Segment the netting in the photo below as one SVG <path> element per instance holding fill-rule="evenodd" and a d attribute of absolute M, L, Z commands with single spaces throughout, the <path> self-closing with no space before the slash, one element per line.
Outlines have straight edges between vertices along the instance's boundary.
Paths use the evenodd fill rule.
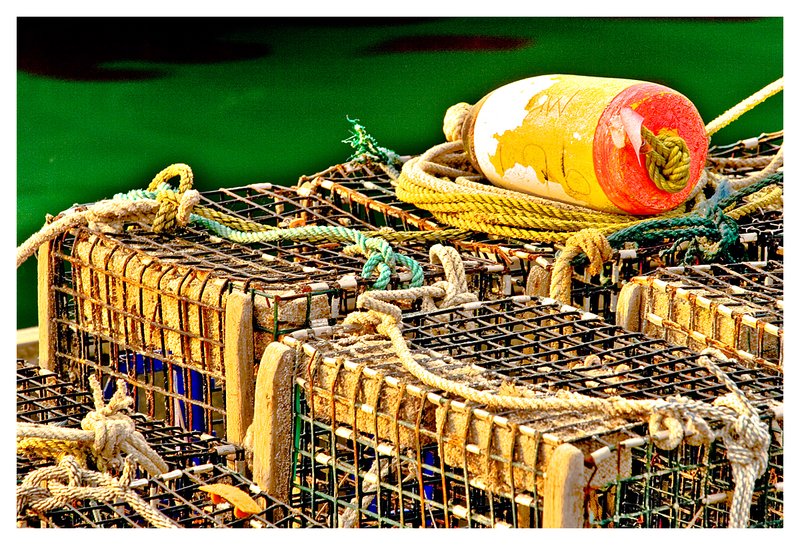
<path fill-rule="evenodd" d="M 149 419 L 141 414 L 133 413 L 136 428 L 167 463 L 171 471 L 157 477 L 135 479 L 130 486 L 144 501 L 181 527 L 237 527 L 264 528 L 315 527 L 315 523 L 282 502 L 266 494 L 242 474 L 228 467 L 232 465 L 242 466 L 244 450 L 205 434 L 189 431 Z M 22 361 L 17 360 L 17 421 L 75 428 L 80 426 L 80 421 L 93 407 L 90 393 Z M 152 526 L 125 501 L 87 500 L 74 501 L 64 507 L 43 512 L 27 509 L 17 515 L 17 527 L 78 528 L 135 528 Z M 259 512 L 245 516 L 236 516 L 233 505 L 225 502 L 214 502 L 212 496 L 199 488 L 213 483 L 224 483 L 242 490 L 262 505 Z M 17 455 L 17 483 L 34 470 L 52 465 L 52 461 L 33 459 Z"/>
<path fill-rule="evenodd" d="M 133 393 L 139 411 L 187 429 L 209 432 L 224 437 L 227 429 L 224 397 L 226 348 L 239 337 L 231 327 L 229 307 L 232 293 L 245 294 L 252 302 L 252 324 L 241 324 L 252 331 L 252 355 L 242 356 L 251 368 L 267 344 L 277 336 L 302 327 L 331 326 L 353 307 L 356 296 L 374 282 L 360 275 L 368 259 L 346 250 L 344 242 L 299 242 L 287 240 L 246 245 L 228 241 L 197 227 L 189 227 L 174 235 L 155 234 L 149 230 L 130 227 L 114 235 L 77 227 L 54 240 L 46 260 L 49 290 L 41 295 L 50 300 L 47 316 L 53 350 L 46 364 L 84 385 L 88 373 L 124 379 L 137 388 Z M 333 225 L 375 231 L 373 227 L 317 196 L 264 184 L 202 193 L 201 204 L 239 218 L 274 227 Z M 487 297 L 502 295 L 506 281 L 505 267 L 476 256 L 464 263 L 470 289 Z M 443 277 L 442 265 L 429 262 L 430 240 L 402 241 L 402 252 L 420 263 L 427 283 Z M 398 266 L 387 287 L 407 285 L 412 273 Z"/>
<path fill-rule="evenodd" d="M 377 335 L 355 335 L 336 327 L 330 336 L 295 333 L 283 341 L 296 349 L 295 470 L 293 504 L 315 519 L 333 526 L 542 526 L 548 511 L 545 498 L 547 467 L 557 448 L 566 442 L 577 447 L 586 458 L 582 506 L 582 523 L 592 526 L 628 525 L 681 527 L 687 525 L 720 526 L 727 524 L 727 510 L 712 500 L 733 488 L 722 444 L 665 451 L 655 446 L 646 425 L 577 410 L 546 412 L 492 410 L 424 386 L 400 366 L 390 342 Z M 404 316 L 403 333 L 419 364 L 440 375 L 489 391 L 534 397 L 562 390 L 603 398 L 656 399 L 677 395 L 708 403 L 725 393 L 725 387 L 700 363 L 698 353 L 605 323 L 596 316 L 544 299 L 518 297 Z M 758 480 L 751 525 L 782 524 L 782 434 L 773 409 L 782 398 L 782 375 L 720 360 L 723 371 L 744 390 L 773 429 L 769 471 Z"/>

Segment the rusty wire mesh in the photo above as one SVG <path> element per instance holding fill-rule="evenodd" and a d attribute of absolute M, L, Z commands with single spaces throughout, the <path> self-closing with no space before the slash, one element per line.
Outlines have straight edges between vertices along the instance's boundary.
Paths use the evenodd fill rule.
<path fill-rule="evenodd" d="M 641 331 L 651 337 L 664 338 L 672 342 L 700 350 L 709 346 L 723 350 L 730 357 L 739 358 L 744 362 L 781 368 L 783 360 L 783 335 L 784 273 L 782 261 L 701 265 L 660 269 L 647 276 L 634 278 L 633 282 L 643 288 L 639 298 L 638 319 Z"/>
<path fill-rule="evenodd" d="M 351 162 L 333 166 L 321 172 L 301 177 L 299 183 L 369 224 L 379 226 L 387 225 L 397 230 L 421 229 L 434 231 L 448 227 L 438 223 L 429 212 L 399 200 L 396 195 L 392 178 L 380 164 Z M 573 275 L 572 305 L 613 321 L 618 292 L 625 281 L 661 267 L 682 265 L 684 246 L 673 247 L 673 241 L 666 239 L 661 242 L 646 245 L 630 245 L 614 252 L 614 256 L 598 275 L 590 275 L 583 266 L 577 266 Z M 507 265 L 511 271 L 506 293 L 512 295 L 525 293 L 527 279 L 533 267 L 542 267 L 550 271 L 560 246 L 491 236 L 476 232 L 469 232 L 451 241 L 463 254 L 485 257 Z M 751 174 L 764 167 L 777 152 L 783 141 L 783 131 L 715 147 L 709 150 L 709 167 L 713 172 L 735 179 Z M 782 212 L 768 212 L 743 218 L 741 222 L 741 247 L 732 249 L 736 260 L 763 260 L 783 253 Z M 731 158 L 748 158 L 749 163 L 732 162 Z M 549 295 L 541 291 L 532 295 Z"/>
<path fill-rule="evenodd" d="M 328 337 L 298 332 L 283 341 L 296 349 L 295 466 L 293 505 L 327 526 L 541 527 L 543 516 L 542 487 L 547 462 L 557 444 L 571 443 L 587 455 L 606 447 L 614 454 L 586 470 L 589 483 L 584 492 L 584 520 L 590 526 L 723 526 L 728 523 L 726 505 L 707 501 L 731 491 L 730 467 L 721 444 L 664 451 L 653 446 L 645 425 L 576 411 L 543 414 L 506 410 L 491 410 L 425 386 L 401 367 L 388 341 L 376 335 L 357 336 L 336 327 Z M 530 395 L 562 389 L 599 397 L 621 396 L 633 399 L 656 399 L 675 394 L 710 402 L 727 391 L 698 361 L 699 353 L 605 323 L 596 316 L 543 299 L 515 298 L 404 316 L 403 332 L 418 362 L 439 374 L 490 391 Z M 782 431 L 772 409 L 782 398 L 782 375 L 721 360 L 717 363 L 751 398 L 773 430 L 769 471 L 758 482 L 751 520 L 753 525 L 782 525 Z"/>
<path fill-rule="evenodd" d="M 263 528 L 313 527 L 317 525 L 282 502 L 267 495 L 243 475 L 228 466 L 244 460 L 244 450 L 209 435 L 190 431 L 149 419 L 138 412 L 130 415 L 149 445 L 164 459 L 170 470 L 167 474 L 152 478 L 141 477 L 131 483 L 132 488 L 145 500 L 181 527 L 240 527 Z M 79 428 L 81 419 L 93 408 L 92 395 L 59 378 L 53 373 L 44 373 L 37 367 L 17 360 L 17 421 Z M 143 518 L 122 501 L 112 503 L 98 500 L 83 500 L 64 507 L 46 512 L 27 510 L 17 516 L 17 526 L 57 528 L 137 528 L 150 526 Z M 200 490 L 200 486 L 215 483 L 230 484 L 246 492 L 255 499 L 263 502 L 261 512 L 242 518 L 235 517 L 230 503 L 215 504 L 207 493 Z M 52 465 L 52 461 L 32 459 L 17 455 L 17 483 L 34 469 Z"/>
<path fill-rule="evenodd" d="M 189 227 L 176 234 L 162 235 L 134 227 L 113 235 L 76 228 L 52 242 L 50 258 L 52 310 L 48 318 L 54 331 L 54 368 L 84 385 L 88 373 L 124 379 L 134 386 L 137 406 L 145 414 L 188 429 L 225 435 L 224 385 L 225 311 L 228 293 L 240 290 L 252 296 L 254 308 L 254 350 L 257 360 L 270 340 L 297 328 L 333 324 L 354 305 L 356 296 L 374 281 L 360 276 L 367 258 L 342 251 L 346 244 L 284 241 L 246 245 L 226 241 L 199 228 Z M 308 225 L 340 225 L 362 230 L 374 228 L 316 195 L 304 195 L 295 189 L 262 184 L 202 193 L 201 205 L 273 227 Z M 503 293 L 505 268 L 478 256 L 464 262 L 470 290 L 488 297 Z M 398 250 L 421 263 L 427 282 L 443 278 L 443 267 L 429 263 L 428 250 L 432 242 L 405 242 Z M 401 268 L 393 276 L 388 287 L 399 287 L 410 279 L 410 273 Z"/>

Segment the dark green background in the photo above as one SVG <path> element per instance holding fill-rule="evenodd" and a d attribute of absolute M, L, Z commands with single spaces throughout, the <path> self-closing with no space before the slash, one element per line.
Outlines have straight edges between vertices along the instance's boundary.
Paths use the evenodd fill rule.
<path fill-rule="evenodd" d="M 77 202 L 92 202 L 129 189 L 145 187 L 156 172 L 172 162 L 187 162 L 195 171 L 195 187 L 202 190 L 267 181 L 286 185 L 347 158 L 351 149 L 341 141 L 349 135 L 346 116 L 358 118 L 381 144 L 403 154 L 416 154 L 443 140 L 440 123 L 445 109 L 457 101 L 473 102 L 503 83 L 539 74 L 566 73 L 632 78 L 662 83 L 690 97 L 706 122 L 783 74 L 783 18 L 723 19 L 604 18 L 315 19 L 18 19 L 18 133 L 17 244 L 41 227 L 46 213 L 55 214 Z M 712 144 L 722 144 L 783 128 L 782 95 L 778 95 L 713 137 Z M 36 265 L 32 258 L 17 271 L 17 328 L 36 325 Z"/>

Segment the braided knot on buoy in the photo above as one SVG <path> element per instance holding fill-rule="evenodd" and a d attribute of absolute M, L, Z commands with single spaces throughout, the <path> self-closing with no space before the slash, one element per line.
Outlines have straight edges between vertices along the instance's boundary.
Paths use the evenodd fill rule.
<path fill-rule="evenodd" d="M 661 129 L 657 135 L 642 125 L 641 132 L 643 138 L 651 148 L 645 155 L 645 164 L 650 178 L 659 189 L 675 194 L 685 188 L 689 181 L 691 159 L 688 147 L 684 139 L 672 131 Z"/>
<path fill-rule="evenodd" d="M 465 102 L 460 102 L 448 108 L 445 114 L 443 125 L 443 131 L 447 141 L 454 142 L 461 140 L 463 128 L 465 122 L 470 113 L 472 106 Z"/>
<path fill-rule="evenodd" d="M 612 249 L 607 239 L 599 229 L 588 228 L 577 232 L 568 239 L 564 248 L 555 261 L 551 275 L 550 297 L 567 304 L 571 304 L 572 260 L 584 252 L 590 261 L 587 267 L 589 274 L 596 275 L 602 271 L 603 264 L 611 259 L 613 255 Z"/>

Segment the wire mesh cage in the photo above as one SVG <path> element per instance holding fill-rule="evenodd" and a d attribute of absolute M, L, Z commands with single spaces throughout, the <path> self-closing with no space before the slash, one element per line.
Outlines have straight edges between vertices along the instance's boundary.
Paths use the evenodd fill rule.
<path fill-rule="evenodd" d="M 248 479 L 223 465 L 207 463 L 176 471 L 154 478 L 137 480 L 131 483 L 131 487 L 142 499 L 181 528 L 306 528 L 321 527 L 298 511 L 267 495 Z M 146 528 L 152 526 L 123 501 L 109 502 L 96 500 L 83 502 L 44 513 L 25 512 L 25 516 L 18 518 L 18 526 L 48 528 Z M 243 516 L 235 514 L 235 505 L 224 501 L 215 503 L 210 493 L 202 489 L 212 484 L 227 484 L 244 492 L 263 506 L 259 512 Z"/>
<path fill-rule="evenodd" d="M 149 419 L 134 412 L 133 417 L 137 431 L 141 432 L 147 442 L 166 462 L 171 471 L 156 477 L 142 477 L 131 482 L 130 487 L 146 502 L 180 527 L 240 527 L 265 528 L 314 527 L 318 525 L 281 501 L 269 495 L 240 473 L 228 467 L 244 460 L 244 452 L 241 447 L 229 444 L 209 435 L 185 430 Z M 58 378 L 55 374 L 17 360 L 17 421 L 68 427 L 80 427 L 81 419 L 93 409 L 92 394 Z M 30 509 L 18 514 L 17 523 L 20 527 L 76 528 L 135 528 L 152 526 L 123 500 L 86 499 L 44 512 Z M 235 505 L 214 498 L 201 488 L 214 483 L 223 483 L 237 488 L 260 503 L 260 511 L 250 514 L 234 513 Z M 37 469 L 52 465 L 52 461 L 27 457 L 17 453 L 17 483 Z"/>
<path fill-rule="evenodd" d="M 82 419 L 94 408 L 92 396 L 90 392 L 60 378 L 55 373 L 44 370 L 23 360 L 17 360 L 17 422 L 43 424 L 71 428 L 80 428 Z M 162 421 L 152 420 L 139 412 L 134 412 L 131 417 L 149 445 L 163 458 L 170 468 L 180 468 L 207 463 L 225 463 L 245 460 L 242 448 L 223 442 L 217 437 L 195 431 L 189 431 L 177 426 L 170 426 Z M 23 475 L 42 463 L 18 457 L 18 475 Z M 109 380 L 104 386 L 104 397 L 110 397 L 111 389 Z"/>
<path fill-rule="evenodd" d="M 198 226 L 189 226 L 175 235 L 166 235 L 131 226 L 115 234 L 75 227 L 40 250 L 40 360 L 45 367 L 67 375 L 84 386 L 88 373 L 124 379 L 136 387 L 134 395 L 139 411 L 187 429 L 213 433 L 240 443 L 246 424 L 231 430 L 226 398 L 233 395 L 246 397 L 251 387 L 224 388 L 235 377 L 244 382 L 252 381 L 255 361 L 269 341 L 296 328 L 332 325 L 353 306 L 356 296 L 374 281 L 361 276 L 368 259 L 346 250 L 346 243 L 284 240 L 241 244 L 221 238 Z M 267 183 L 201 193 L 201 205 L 243 220 L 271 227 L 338 226 L 361 229 L 375 229 L 319 197 Z M 503 291 L 505 267 L 476 257 L 464 262 L 469 288 L 488 297 Z M 429 262 L 430 241 L 403 242 L 402 253 L 420 263 L 426 282 L 444 278 L 443 266 Z M 410 272 L 399 266 L 389 280 L 388 288 L 404 285 L 412 278 Z"/>
<path fill-rule="evenodd" d="M 733 487 L 729 462 L 719 441 L 703 446 L 683 445 L 671 451 L 644 424 L 579 410 L 529 411 L 493 409 L 421 383 L 400 363 L 391 342 L 377 334 L 359 334 L 342 326 L 325 335 L 297 331 L 282 341 L 294 351 L 293 504 L 318 522 L 338 527 L 442 527 L 645 526 L 649 527 L 722 526 L 729 522 L 725 501 Z M 605 323 L 596 316 L 543 298 L 517 297 L 404 316 L 402 332 L 418 364 L 440 376 L 499 394 L 536 397 L 562 390 L 602 398 L 656 399 L 674 395 L 710 403 L 727 390 L 700 361 L 701 354 Z M 782 375 L 762 368 L 750 369 L 733 360 L 717 360 L 718 365 L 749 396 L 772 431 L 768 471 L 757 480 L 749 525 L 782 525 L 782 432 L 781 423 Z M 564 471 L 563 447 L 578 449 L 578 462 Z M 574 514 L 562 517 L 563 501 L 569 495 Z"/>
<path fill-rule="evenodd" d="M 417 230 L 438 231 L 447 229 L 435 220 L 429 212 L 400 200 L 396 197 L 392 173 L 383 165 L 369 161 L 353 161 L 335 165 L 318 173 L 300 177 L 298 185 L 308 191 L 319 195 L 339 208 L 347 211 L 364 223 L 375 226 L 386 226 L 399 231 Z M 479 232 L 465 232 L 453 234 L 450 242 L 465 256 L 474 256 L 492 260 L 511 268 L 512 282 L 505 291 L 506 295 L 521 294 L 525 287 L 525 281 L 530 271 L 531 264 L 537 261 L 544 267 L 554 256 L 555 250 L 550 244 L 531 244 L 520 241 L 498 239 Z"/>
<path fill-rule="evenodd" d="M 384 165 L 367 162 L 350 162 L 332 166 L 318 173 L 301 177 L 298 185 L 311 192 L 317 193 L 371 225 L 392 227 L 397 230 L 417 229 L 439 231 L 446 229 L 429 212 L 402 201 L 396 195 L 395 173 Z M 663 240 L 628 244 L 613 252 L 613 258 L 605 264 L 599 274 L 590 274 L 584 262 L 574 264 L 571 304 L 586 311 L 595 313 L 610 321 L 614 320 L 618 292 L 627 280 L 662 267 L 682 265 L 688 244 L 677 244 L 666 236 Z M 487 235 L 476 231 L 466 231 L 453 236 L 450 242 L 463 254 L 485 257 L 507 265 L 510 271 L 509 285 L 504 293 L 548 296 L 550 277 L 556 256 L 562 245 L 539 243 Z M 709 152 L 709 169 L 714 175 L 739 179 L 765 167 L 771 161 L 782 145 L 783 133 L 778 132 L 740 141 L 730 145 L 712 147 Z M 735 260 L 771 258 L 777 253 L 782 254 L 782 211 L 752 214 L 739 219 L 741 236 L 732 253 Z"/>
<path fill-rule="evenodd" d="M 768 165 L 771 160 L 776 156 L 783 144 L 784 134 L 782 130 L 770 133 L 763 133 L 755 137 L 745 139 L 726 145 L 717 145 L 710 147 L 707 157 L 707 167 L 711 172 L 729 177 L 736 178 L 748 175 L 759 171 Z"/>
<path fill-rule="evenodd" d="M 783 358 L 783 263 L 774 261 L 706 265 L 660 269 L 649 275 L 632 279 L 621 292 L 617 323 L 623 327 L 698 350 L 708 347 L 720 349 L 729 357 L 734 357 L 748 363 L 782 368 Z"/>
<path fill-rule="evenodd" d="M 754 261 L 783 260 L 784 219 L 782 210 L 766 211 L 751 216 L 739 224 L 740 238 L 744 249 L 743 256 L 743 261 Z"/>

